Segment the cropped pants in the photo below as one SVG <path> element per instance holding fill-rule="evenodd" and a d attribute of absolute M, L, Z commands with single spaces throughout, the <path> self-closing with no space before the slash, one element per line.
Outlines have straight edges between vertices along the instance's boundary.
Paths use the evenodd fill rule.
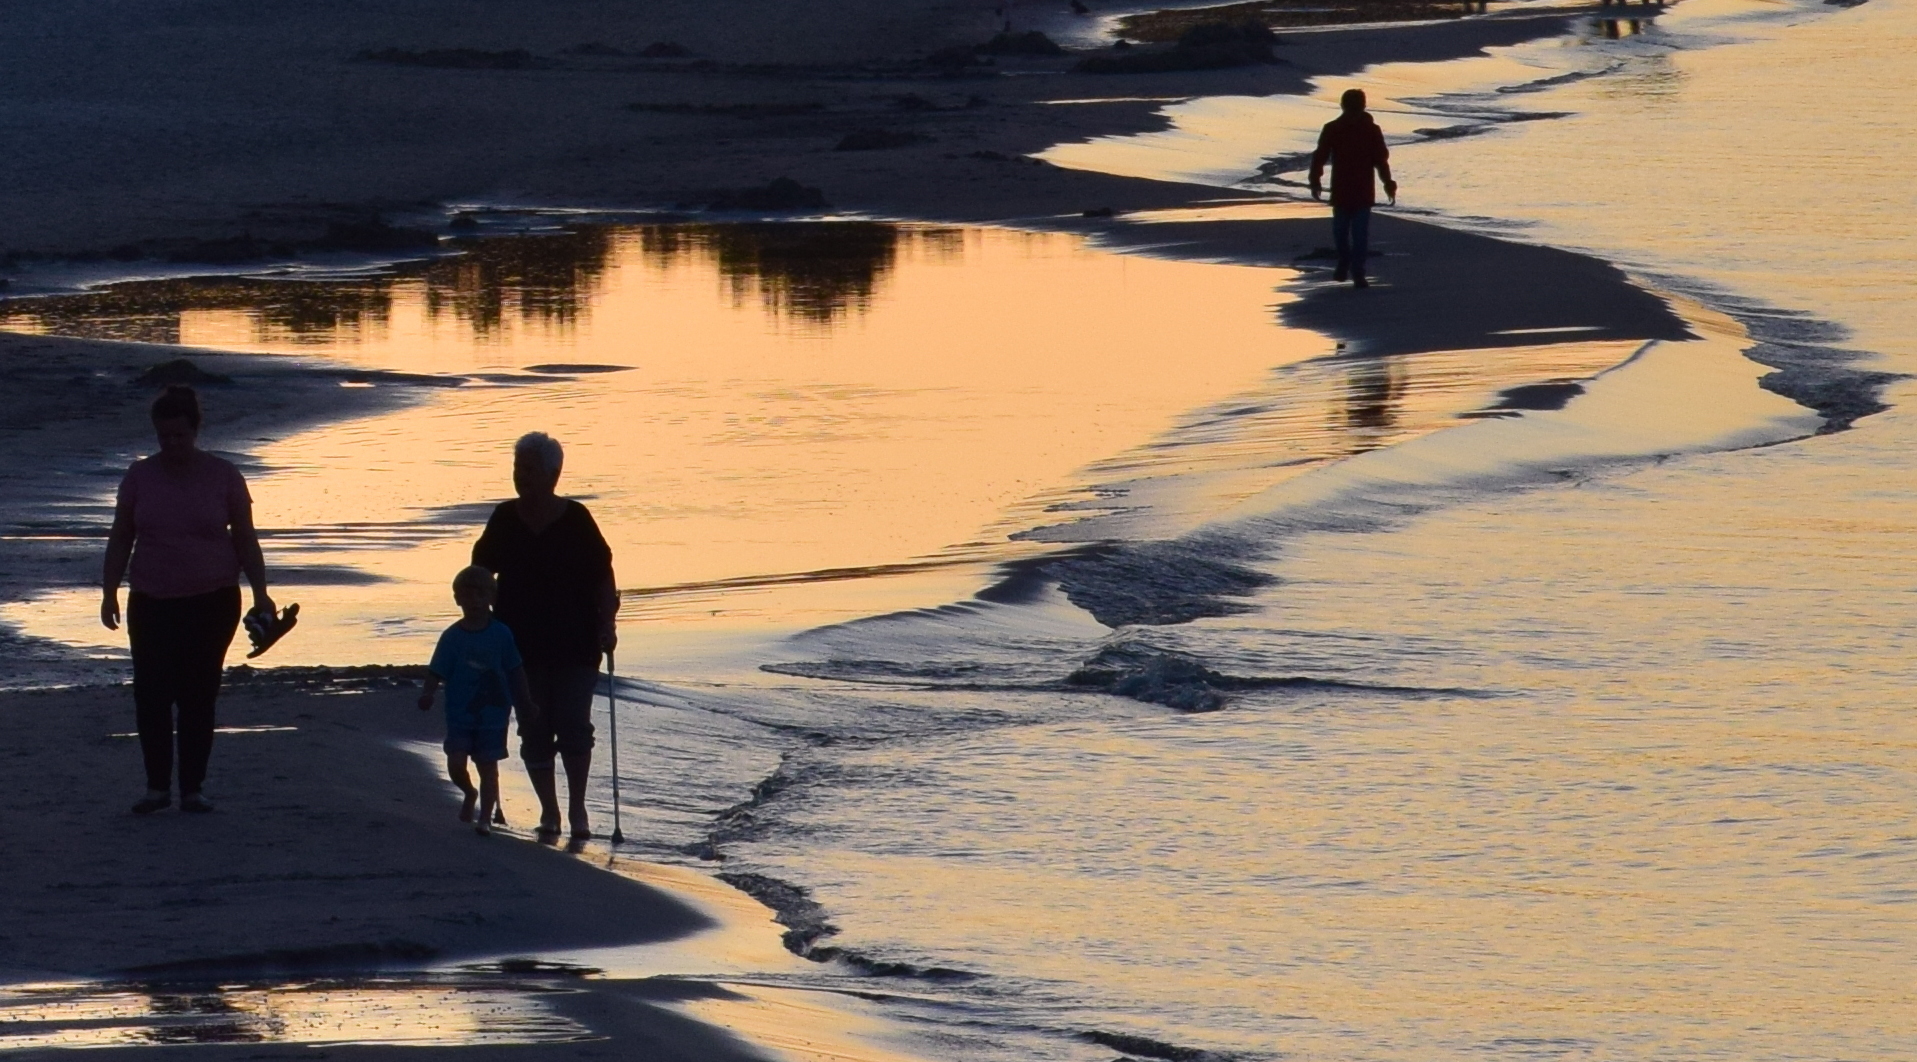
<path fill-rule="evenodd" d="M 241 613 L 240 588 L 231 587 L 182 598 L 157 598 L 135 591 L 129 597 L 127 622 L 133 662 L 136 721 L 150 790 L 167 791 L 172 780 L 176 729 L 173 710 L 177 704 L 177 737 L 180 793 L 184 797 L 202 790 L 215 728 L 215 706 L 221 683 L 225 654 L 235 634 Z"/>
<path fill-rule="evenodd" d="M 530 693 L 540 712 L 530 718 L 523 712 L 519 714 L 520 755 L 527 768 L 551 768 L 555 757 L 589 753 L 595 745 L 592 706 L 600 675 L 596 664 L 551 666 L 528 663 L 525 667 Z"/>

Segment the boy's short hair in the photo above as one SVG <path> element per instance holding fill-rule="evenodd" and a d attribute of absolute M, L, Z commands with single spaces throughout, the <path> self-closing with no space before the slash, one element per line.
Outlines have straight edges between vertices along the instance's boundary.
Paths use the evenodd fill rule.
<path fill-rule="evenodd" d="M 496 576 L 488 569 L 478 565 L 471 565 L 458 572 L 451 583 L 455 593 L 463 587 L 472 587 L 482 591 L 488 604 L 496 601 L 497 591 Z"/>

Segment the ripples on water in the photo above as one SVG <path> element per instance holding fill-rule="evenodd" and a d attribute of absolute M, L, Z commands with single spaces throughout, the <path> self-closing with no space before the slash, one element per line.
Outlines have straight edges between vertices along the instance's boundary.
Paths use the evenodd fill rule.
<path fill-rule="evenodd" d="M 980 565 L 1022 552 L 1005 537 L 1081 491 L 1074 470 L 1153 436 L 1205 401 L 1259 385 L 1272 368 L 1323 353 L 1322 339 L 1272 327 L 1278 271 L 1151 260 L 1091 251 L 1073 236 L 855 223 L 600 227 L 479 243 L 466 253 L 382 278 L 225 278 L 122 285 L 85 297 L 13 303 L 12 327 L 237 350 L 313 354 L 361 368 L 431 375 L 459 387 L 410 388 L 423 397 L 403 412 L 267 442 L 208 440 L 254 453 L 256 506 L 279 563 L 332 573 L 323 585 L 302 586 L 302 639 L 285 645 L 287 663 L 421 660 L 449 614 L 441 592 L 495 498 L 509 493 L 509 442 L 524 430 L 549 430 L 568 445 L 566 489 L 591 501 L 639 614 L 674 619 L 665 639 L 733 638 L 965 594 Z M 75 641 L 94 642 L 69 594 L 33 606 L 28 626 Z M 848 591 L 806 573 L 897 573 L 903 578 Z M 1188 357 L 1192 320 L 1204 321 L 1206 357 Z M 635 627 L 640 639 L 668 625 Z"/>
<path fill-rule="evenodd" d="M 548 1008 L 547 1003 L 565 993 L 560 986 L 451 976 L 319 979 L 263 984 L 31 984 L 0 989 L 0 1050 L 227 1044 L 466 1046 L 571 1042 L 592 1038 L 586 1028 Z"/>
<path fill-rule="evenodd" d="M 893 989 L 893 1005 L 964 1057 L 1380 1059 L 1906 1058 L 1917 1052 L 1910 1023 L 1917 727 L 1909 718 L 1911 585 L 1917 514 L 1909 420 L 1897 407 L 1841 434 L 1726 453 L 1711 450 L 1805 435 L 1815 420 L 1759 386 L 1746 327 L 1768 343 L 1833 343 L 1831 321 L 1886 359 L 1908 354 L 1909 192 L 1881 175 L 1910 168 L 1910 5 L 1887 0 L 1839 13 L 1690 0 L 1629 41 L 1592 32 L 1460 63 L 1385 71 L 1387 127 L 1409 136 L 1445 114 L 1493 131 L 1402 148 L 1397 169 L 1419 201 L 1607 251 L 1716 307 L 1685 310 L 1701 341 L 1648 347 L 1573 343 L 1352 364 L 1270 325 L 1272 273 L 1100 255 L 1065 237 L 905 233 L 879 270 L 843 269 L 824 298 L 782 290 L 762 265 L 728 274 L 718 237 L 683 233 L 699 250 L 663 260 L 629 229 L 569 238 L 606 247 L 580 302 L 477 295 L 485 254 L 391 281 L 385 315 L 293 340 L 258 307 L 178 317 L 179 339 L 514 380 L 456 391 L 395 417 L 274 444 L 258 493 L 302 519 L 328 510 L 299 478 L 381 454 L 436 506 L 499 492 L 497 447 L 526 405 L 579 438 L 570 474 L 615 527 L 627 586 L 945 558 L 976 564 L 894 595 L 852 578 L 838 601 L 768 600 L 760 633 L 896 610 L 652 669 L 631 717 L 639 844 L 661 860 L 723 854 L 722 868 L 804 884 L 820 906 L 813 945 L 943 975 L 865 980 L 847 963 L 820 964 L 818 981 Z M 1176 154 L 1237 182 L 1323 118 L 1324 102 L 1196 101 Z M 1145 575 L 1218 605 L 1188 623 L 1107 628 L 1076 603 Z M 464 545 L 459 539 L 357 559 L 407 589 L 376 615 L 430 616 L 428 588 Z M 747 518 L 782 489 L 856 512 L 853 535 Z M 616 403 L 657 403 L 684 447 L 591 430 Z M 1562 410 L 1488 417 L 1511 386 L 1582 380 Z M 646 614 L 670 631 L 743 600 L 719 584 Z M 527 385 L 525 368 L 550 361 L 636 365 L 631 371 Z M 343 497 L 404 520 L 386 488 L 337 472 Z M 1574 118 L 1501 123 L 1512 104 Z M 1050 544 L 1098 543 L 1069 559 L 1034 560 Z M 1161 702 L 1196 689 L 1216 695 L 1188 713 Z M 930 475 L 923 460 L 995 439 Z M 1206 356 L 1177 358 L 1202 318 Z"/>
<path fill-rule="evenodd" d="M 855 941 L 885 953 L 945 959 L 968 948 L 988 970 L 1026 975 L 1010 1008 L 1039 1025 L 1066 1019 L 1225 1052 L 1313 1059 L 1909 1057 L 1916 833 L 1908 825 L 1917 733 L 1906 711 L 1916 509 L 1906 385 L 1894 385 L 1891 410 L 1844 434 L 1768 448 L 1570 474 L 1558 490 L 1437 492 L 1396 520 L 1317 528 L 1242 509 L 1236 533 L 1267 538 L 1266 585 L 1240 614 L 1123 634 L 1234 677 L 1293 675 L 1432 690 L 1430 695 L 1298 689 L 1235 692 L 1226 711 L 1181 717 L 1113 712 L 1099 699 L 1065 718 L 833 755 L 828 778 L 788 789 L 762 813 L 790 824 L 736 850 L 821 890 Z M 1898 172 L 1912 162 L 1910 5 L 1882 3 L 1813 20 L 1792 9 L 1686 4 L 1637 40 L 1612 45 L 1598 33 L 1436 68 L 1377 72 L 1422 112 L 1385 115 L 1407 135 L 1442 113 L 1492 113 L 1513 62 L 1560 86 L 1505 98 L 1573 116 L 1401 148 L 1395 169 L 1419 201 L 1477 217 L 1539 222 L 1541 238 L 1601 248 L 1739 314 L 1770 343 L 1827 344 L 1834 329 L 1758 305 L 1811 311 L 1898 367 L 1917 328 L 1900 290 L 1917 271 Z M 1181 127 L 1101 157 L 1123 173 L 1176 153 L 1192 175 L 1252 176 L 1256 160 L 1286 150 L 1275 129 L 1310 134 L 1327 106 L 1207 100 L 1172 109 Z M 1646 388 L 1703 412 L 1725 395 L 1728 377 L 1696 387 Z M 1463 444 L 1466 428 L 1398 448 Z M 1088 990 L 1109 1008 L 1094 1018 L 1080 1004 Z"/>

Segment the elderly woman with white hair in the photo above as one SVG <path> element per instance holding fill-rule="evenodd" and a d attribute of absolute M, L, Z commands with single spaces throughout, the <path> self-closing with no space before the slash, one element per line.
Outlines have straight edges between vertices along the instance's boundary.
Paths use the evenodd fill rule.
<path fill-rule="evenodd" d="M 497 506 L 472 552 L 472 562 L 495 573 L 499 581 L 495 614 L 515 635 L 537 712 L 519 717 L 520 754 L 541 803 L 540 834 L 556 837 L 561 827 L 555 772 L 555 753 L 564 767 L 569 789 L 568 823 L 574 840 L 591 837 L 585 801 L 594 737 L 591 709 L 601 655 L 616 647 L 616 614 L 620 605 L 609 547 L 585 505 L 555 494 L 565 455 L 559 442 L 544 433 L 534 431 L 515 443 L 513 477 L 517 497 Z"/>

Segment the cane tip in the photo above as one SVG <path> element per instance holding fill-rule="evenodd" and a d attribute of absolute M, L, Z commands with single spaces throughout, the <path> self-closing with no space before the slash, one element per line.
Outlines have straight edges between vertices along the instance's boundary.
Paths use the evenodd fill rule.
<path fill-rule="evenodd" d="M 625 839 L 622 831 L 616 830 L 612 834 L 610 839 L 613 844 L 620 844 L 624 843 Z"/>

